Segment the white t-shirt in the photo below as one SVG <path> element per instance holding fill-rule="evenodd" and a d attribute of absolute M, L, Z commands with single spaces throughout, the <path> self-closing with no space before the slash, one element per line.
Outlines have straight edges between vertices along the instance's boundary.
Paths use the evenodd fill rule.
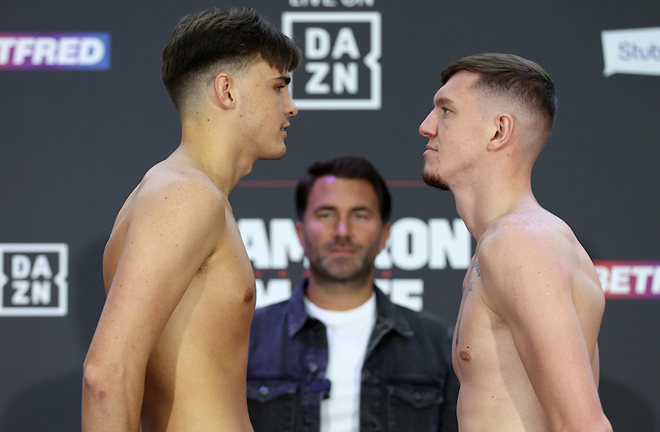
<path fill-rule="evenodd" d="M 326 377 L 331 382 L 330 397 L 322 401 L 321 408 L 321 432 L 359 432 L 359 411 L 361 379 L 361 373 L 368 342 L 376 321 L 376 308 L 375 293 L 369 300 L 355 309 L 344 311 L 333 311 L 322 309 L 312 303 L 305 297 L 305 307 L 308 315 L 321 321 L 326 326 L 328 343 L 329 359 Z"/>

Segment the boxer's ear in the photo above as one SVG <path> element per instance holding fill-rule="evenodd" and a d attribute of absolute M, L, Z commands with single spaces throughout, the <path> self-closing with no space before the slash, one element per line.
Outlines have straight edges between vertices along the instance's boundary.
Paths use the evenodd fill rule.
<path fill-rule="evenodd" d="M 213 85 L 213 93 L 215 97 L 214 102 L 223 109 L 233 109 L 236 105 L 236 101 L 234 88 L 235 84 L 234 80 L 228 73 L 221 73 L 214 78 Z"/>
<path fill-rule="evenodd" d="M 488 151 L 498 151 L 505 147 L 509 143 L 515 127 L 514 117 L 510 114 L 506 113 L 499 113 L 494 118 L 494 122 L 491 136 L 490 137 L 487 148 Z"/>

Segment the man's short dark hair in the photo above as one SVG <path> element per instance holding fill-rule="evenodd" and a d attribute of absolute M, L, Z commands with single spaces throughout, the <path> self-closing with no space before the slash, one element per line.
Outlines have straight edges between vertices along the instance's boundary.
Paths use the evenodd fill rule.
<path fill-rule="evenodd" d="M 381 219 L 384 223 L 389 221 L 391 213 L 391 196 L 385 181 L 377 170 L 365 157 L 348 155 L 346 156 L 340 156 L 330 159 L 316 162 L 309 167 L 306 173 L 299 180 L 296 188 L 295 197 L 297 217 L 299 221 L 303 220 L 309 197 L 314 183 L 318 178 L 326 176 L 334 176 L 338 178 L 361 180 L 366 180 L 371 183 L 378 199 Z"/>
<path fill-rule="evenodd" d="M 463 70 L 480 74 L 480 78 L 473 84 L 475 88 L 494 95 L 508 97 L 517 101 L 537 113 L 547 121 L 548 131 L 552 130 L 557 111 L 557 100 L 554 84 L 545 70 L 534 62 L 515 55 L 495 53 L 484 53 L 462 58 L 452 63 L 443 70 L 441 74 L 443 84 L 447 83 L 454 74 Z"/>
<path fill-rule="evenodd" d="M 213 8 L 183 17 L 174 30 L 162 53 L 162 80 L 178 110 L 186 92 L 186 86 L 195 75 L 212 72 L 211 68 L 222 68 L 231 73 L 241 73 L 261 58 L 282 72 L 291 72 L 300 64 L 301 56 L 299 48 L 279 30 L 256 13 L 253 8 L 245 8 L 224 10 Z"/>

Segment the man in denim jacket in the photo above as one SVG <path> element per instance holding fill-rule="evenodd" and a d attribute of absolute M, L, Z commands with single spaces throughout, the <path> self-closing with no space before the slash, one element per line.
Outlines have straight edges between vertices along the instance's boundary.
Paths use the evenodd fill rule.
<path fill-rule="evenodd" d="M 334 432 L 339 431 L 457 431 L 456 410 L 458 383 L 451 366 L 451 329 L 437 317 L 425 312 L 419 313 L 393 304 L 373 283 L 375 257 L 385 245 L 390 227 L 391 198 L 386 184 L 375 168 L 363 157 L 345 156 L 313 164 L 299 182 L 296 192 L 297 232 L 310 265 L 310 277 L 302 281 L 294 291 L 290 300 L 257 310 L 252 321 L 247 379 L 247 392 L 249 413 L 255 432 L 312 431 Z"/>

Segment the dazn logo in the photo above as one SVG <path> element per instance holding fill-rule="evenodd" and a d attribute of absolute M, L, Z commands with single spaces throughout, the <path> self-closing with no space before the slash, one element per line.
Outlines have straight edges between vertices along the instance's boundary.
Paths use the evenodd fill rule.
<path fill-rule="evenodd" d="M 0 316 L 63 316 L 67 315 L 68 291 L 68 245 L 63 243 L 27 244 L 0 244 Z"/>

